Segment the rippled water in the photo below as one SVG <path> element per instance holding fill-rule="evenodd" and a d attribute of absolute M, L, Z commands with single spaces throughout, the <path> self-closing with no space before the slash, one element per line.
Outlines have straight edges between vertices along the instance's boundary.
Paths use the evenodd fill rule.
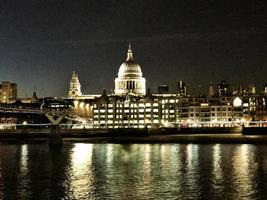
<path fill-rule="evenodd" d="M 117 199 L 236 199 L 267 199 L 267 145 L 235 145 L 217 144 L 213 145 L 177 144 L 134 144 L 130 145 L 110 144 L 93 144 L 74 143 L 65 144 L 60 148 L 52 148 L 45 144 L 34 144 L 26 145 L 4 144 L 0 145 L 0 199 Z"/>

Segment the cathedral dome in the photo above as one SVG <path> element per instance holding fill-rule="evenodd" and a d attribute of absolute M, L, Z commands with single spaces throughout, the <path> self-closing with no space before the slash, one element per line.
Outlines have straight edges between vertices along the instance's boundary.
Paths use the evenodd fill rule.
<path fill-rule="evenodd" d="M 131 46 L 129 43 L 128 53 L 127 51 L 127 57 L 126 61 L 122 63 L 119 69 L 118 76 L 119 77 L 115 79 L 115 94 L 122 95 L 129 93 L 134 93 L 142 95 L 144 95 L 145 91 L 145 80 L 142 76 L 142 74 L 141 67 L 134 61 Z"/>
<path fill-rule="evenodd" d="M 125 62 L 121 64 L 120 69 L 119 67 L 118 77 L 123 78 L 128 78 L 126 77 L 132 78 L 137 77 L 135 78 L 142 77 L 142 73 L 141 68 L 137 63 L 136 64 L 133 58 L 132 49 L 131 51 L 131 47 L 129 44 L 129 48 L 127 54 L 127 58 Z"/>
<path fill-rule="evenodd" d="M 142 73 L 141 69 L 139 65 L 133 61 L 129 60 L 130 61 L 125 61 L 125 62 L 121 64 L 120 69 L 119 67 L 118 77 L 142 77 Z"/>

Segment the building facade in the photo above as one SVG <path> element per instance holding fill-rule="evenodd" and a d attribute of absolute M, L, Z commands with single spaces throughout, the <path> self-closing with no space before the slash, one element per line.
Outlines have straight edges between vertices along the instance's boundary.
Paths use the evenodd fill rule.
<path fill-rule="evenodd" d="M 16 100 L 17 98 L 17 84 L 9 82 L 10 81 L 3 81 L 0 85 L 0 102 L 3 103 L 8 103 Z"/>
<path fill-rule="evenodd" d="M 242 121 L 244 108 L 243 104 L 242 97 L 229 95 L 229 84 L 226 82 L 220 83 L 217 95 L 214 90 L 209 92 L 209 96 L 195 97 L 190 97 L 187 93 L 187 85 L 182 81 L 178 81 L 178 92 L 172 94 L 163 92 L 156 94 L 152 94 L 150 90 L 146 88 L 146 81 L 142 74 L 141 67 L 134 60 L 131 45 L 129 45 L 126 61 L 120 66 L 118 76 L 115 80 L 115 89 L 113 94 L 107 94 L 105 90 L 99 95 L 81 95 L 80 85 L 77 74 L 73 73 L 70 83 L 69 97 L 74 101 L 74 106 L 77 114 L 88 121 L 92 128 L 137 128 L 180 127 L 184 126 L 189 127 L 212 126 L 234 126 Z"/>

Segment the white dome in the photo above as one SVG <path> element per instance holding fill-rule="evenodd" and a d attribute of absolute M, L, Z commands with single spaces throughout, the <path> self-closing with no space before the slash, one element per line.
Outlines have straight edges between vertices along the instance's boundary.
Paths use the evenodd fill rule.
<path fill-rule="evenodd" d="M 142 72 L 140 66 L 132 60 L 128 60 L 121 64 L 121 65 L 119 69 L 118 76 L 120 78 L 124 78 L 128 77 L 131 78 L 135 78 L 142 77 Z"/>
<path fill-rule="evenodd" d="M 122 95 L 124 95 L 128 93 L 134 93 L 142 95 L 146 94 L 145 93 L 145 80 L 142 76 L 142 73 L 141 68 L 138 64 L 134 62 L 133 55 L 130 44 L 129 47 L 127 54 L 127 58 L 125 62 L 121 64 L 118 74 L 118 78 L 115 79 L 115 94 Z"/>

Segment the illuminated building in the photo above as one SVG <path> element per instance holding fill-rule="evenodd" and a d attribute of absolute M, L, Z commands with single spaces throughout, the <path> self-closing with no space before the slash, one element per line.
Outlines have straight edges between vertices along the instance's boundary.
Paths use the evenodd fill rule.
<path fill-rule="evenodd" d="M 72 77 L 70 81 L 70 85 L 68 97 L 70 98 L 77 97 L 82 95 L 80 82 L 79 81 L 78 75 L 74 70 L 73 72 Z"/>
<path fill-rule="evenodd" d="M 10 81 L 3 81 L 1 85 L 0 86 L 0 102 L 2 103 L 6 103 L 11 102 L 17 99 L 17 84 L 9 82 Z"/>
<path fill-rule="evenodd" d="M 144 95 L 146 91 L 146 82 L 145 78 L 142 77 L 142 74 L 141 67 L 134 61 L 133 54 L 130 43 L 129 46 L 126 61 L 122 63 L 119 69 L 118 76 L 115 80 L 115 94 L 118 95 L 125 95 L 129 93 L 133 93 L 139 95 Z"/>
<path fill-rule="evenodd" d="M 187 92 L 187 85 L 182 81 L 178 81 L 178 91 L 174 94 L 167 93 L 168 86 L 160 87 L 158 94 L 153 94 L 148 88 L 146 91 L 146 82 L 142 74 L 141 68 L 138 64 L 134 62 L 131 46 L 129 44 L 126 61 L 120 66 L 118 76 L 115 80 L 115 89 L 113 94 L 107 94 L 105 88 L 101 95 L 81 95 L 79 82 L 77 73 L 72 76 L 71 84 L 71 88 L 69 92 L 69 98 L 73 100 L 76 113 L 86 119 L 85 123 L 89 123 L 92 128 L 136 128 L 179 127 L 185 124 L 190 127 L 195 126 L 223 126 L 227 123 L 234 123 L 231 126 L 236 122 L 241 122 L 243 115 L 243 103 L 241 98 L 229 95 L 229 85 L 226 81 L 221 83 L 218 87 L 220 96 L 216 96 L 214 89 L 209 91 L 209 97 L 190 97 Z"/>
<path fill-rule="evenodd" d="M 130 128 L 128 127 L 137 128 L 142 128 L 146 127 L 150 128 L 154 127 L 165 126 L 166 124 L 173 125 L 177 122 L 177 101 L 176 95 L 152 95 L 149 90 L 148 90 L 145 96 L 131 95 L 131 94 L 123 96 L 113 95 L 106 95 L 104 91 L 101 97 L 97 98 L 93 106 L 93 126 L 101 128 Z"/>
<path fill-rule="evenodd" d="M 220 123 L 235 121 L 240 121 L 243 116 L 242 104 L 237 106 L 234 103 L 236 100 L 231 97 L 213 97 L 215 98 L 207 97 L 192 97 L 180 104 L 179 111 L 179 118 L 180 122 L 190 122 L 191 125 L 199 123 L 201 125 L 205 125 L 206 122 L 213 123 L 208 125 L 221 125 Z"/>

